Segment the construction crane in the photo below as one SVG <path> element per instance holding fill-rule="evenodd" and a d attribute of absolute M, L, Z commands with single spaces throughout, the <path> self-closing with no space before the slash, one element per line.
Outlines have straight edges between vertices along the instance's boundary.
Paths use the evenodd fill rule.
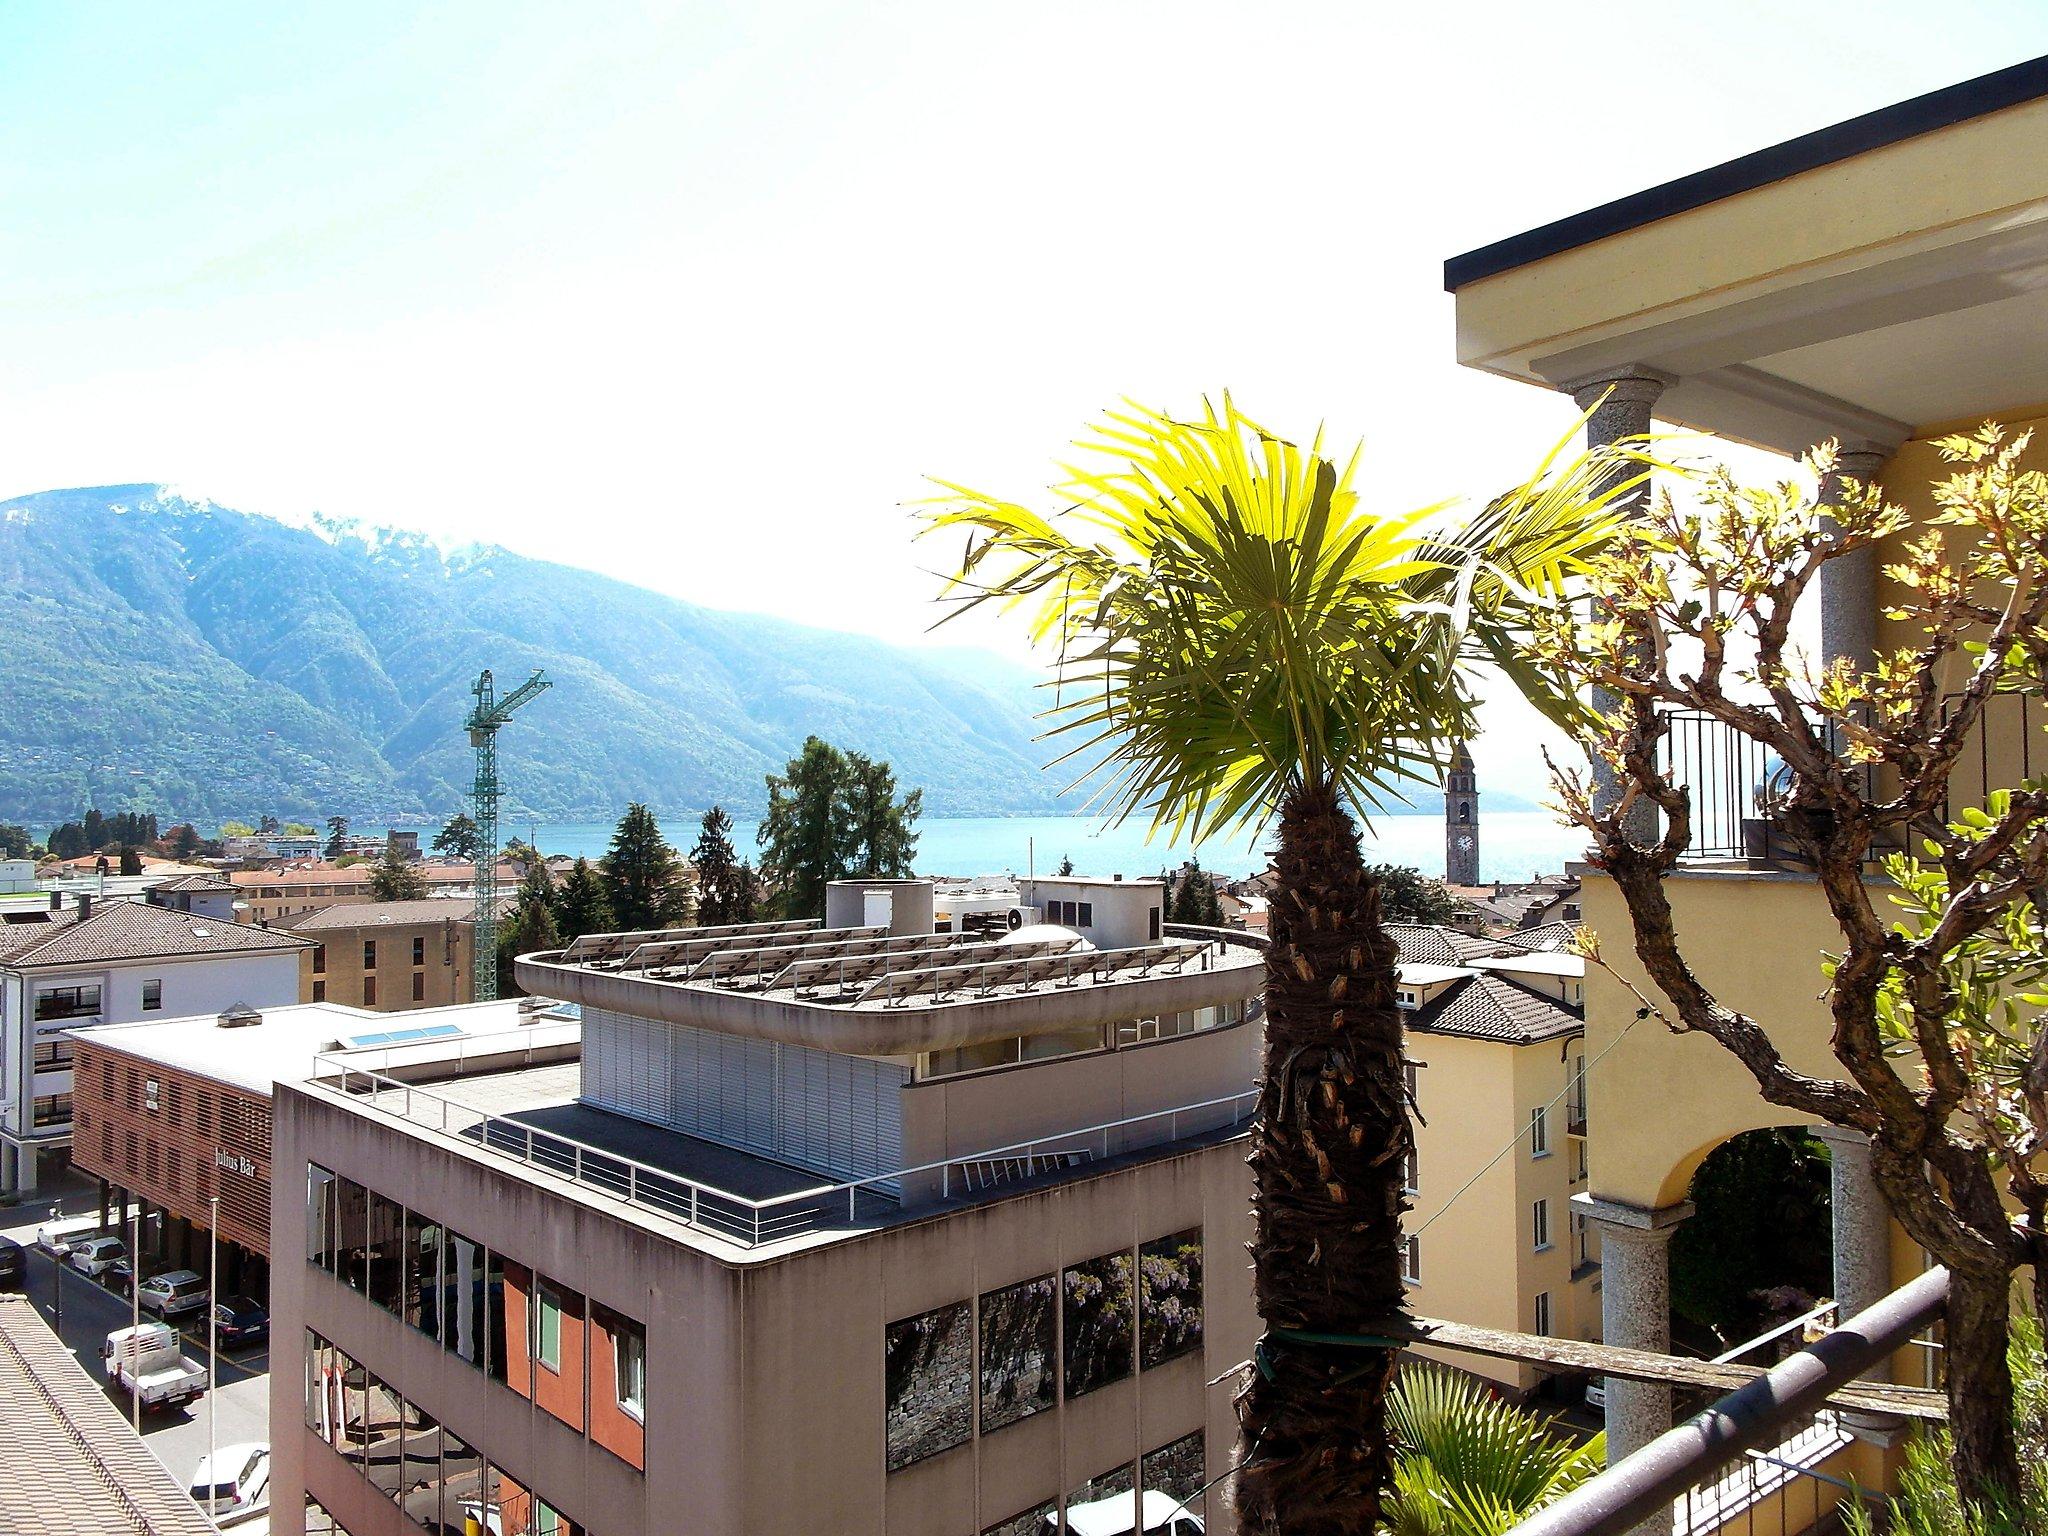
<path fill-rule="evenodd" d="M 515 711 L 552 686 L 539 670 L 501 700 L 495 694 L 492 673 L 486 668 L 472 687 L 476 705 L 464 725 L 475 753 L 475 775 L 472 792 L 476 842 L 473 978 L 473 998 L 479 1002 L 497 998 L 497 872 L 500 787 L 496 762 L 496 734 Z"/>

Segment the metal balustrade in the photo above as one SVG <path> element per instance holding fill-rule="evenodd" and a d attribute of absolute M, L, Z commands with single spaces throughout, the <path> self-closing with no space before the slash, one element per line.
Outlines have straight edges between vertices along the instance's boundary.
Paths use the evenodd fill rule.
<path fill-rule="evenodd" d="M 359 1061 L 362 1056 L 404 1050 L 390 1046 L 377 1052 L 328 1052 L 316 1057 L 312 1084 L 425 1129 L 453 1136 L 590 1190 L 744 1246 L 755 1246 L 839 1224 L 886 1216 L 906 1203 L 899 1191 L 916 1185 L 915 1203 L 973 1193 L 1001 1183 L 1178 1140 L 1185 1124 L 1192 1135 L 1244 1124 L 1257 1100 L 1255 1090 L 1077 1128 L 860 1178 L 823 1184 L 764 1199 L 750 1198 L 573 1138 L 537 1128 L 511 1115 L 493 1115 Z M 1164 1132 L 1155 1136 L 1133 1135 L 1146 1126 Z"/>

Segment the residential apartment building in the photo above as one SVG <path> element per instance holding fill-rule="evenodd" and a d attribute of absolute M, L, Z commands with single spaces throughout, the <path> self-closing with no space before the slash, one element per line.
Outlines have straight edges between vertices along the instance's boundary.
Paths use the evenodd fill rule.
<path fill-rule="evenodd" d="M 1462 364 L 1572 396 L 1597 444 L 1666 423 L 1790 455 L 1834 440 L 1843 472 L 1878 486 L 1915 521 L 1899 542 L 1923 535 L 1947 472 L 1934 441 L 1989 418 L 2020 434 L 2042 425 L 2048 380 L 2048 60 L 2038 59 L 1894 106 L 1506 239 L 1446 263 Z M 1634 1026 L 1639 1005 L 1623 982 L 1652 991 L 1624 941 L 1630 922 L 1611 879 L 1581 868 L 1583 914 L 1622 980 L 1589 981 L 1586 1026 L 1598 1123 L 1589 1190 L 1576 1199 L 1602 1238 L 1606 1341 L 1651 1350 L 1668 1349 L 1669 1238 L 1692 1212 L 1686 1197 L 1701 1161 L 1735 1135 L 1797 1119 L 1763 1100 L 1741 1064 L 1707 1039 Z M 1817 883 L 1755 807 L 1768 766 L 1711 722 L 1692 721 L 1672 740 L 1673 766 L 1697 805 L 1691 855 L 1664 885 L 1676 932 L 1701 980 L 1729 1005 L 1764 1023 L 1781 1057 L 1797 1071 L 1836 1076 L 1821 956 L 1840 941 Z M 1925 1258 L 1888 1219 L 1862 1138 L 1824 1127 L 1833 1159 L 1834 1293 L 1844 1313 L 1862 1308 L 1919 1271 Z M 1841 661 L 1861 670 L 1918 638 L 1889 614 L 1891 555 L 1829 562 L 1822 573 L 1817 667 Z M 1952 787 L 1960 805 L 2028 777 L 2042 701 L 2015 693 L 1995 702 Z M 1606 1400 L 1611 1451 L 1629 1453 L 1671 1424 L 1668 1389 L 1614 1382 Z M 1853 1439 L 1819 1469 L 1883 1487 L 1897 1428 L 1845 1420 Z M 2048 435 L 2037 435 L 2023 467 L 2048 468 Z M 1901 1355 L 1892 1366 L 1919 1382 L 1932 1361 Z"/>
<path fill-rule="evenodd" d="M 1066 1507 L 1123 1502 L 1148 1487 L 1203 1509 L 1235 1438 L 1228 1401 L 1205 1383 L 1246 1356 L 1257 1328 L 1241 1249 L 1250 1232 L 1243 1138 L 1258 1055 L 1261 957 L 1255 948 L 1191 938 L 1095 949 L 1072 930 L 1032 924 L 997 939 L 934 931 L 929 884 L 853 881 L 830 892 L 824 928 L 814 921 L 592 937 L 518 962 L 522 985 L 581 1006 L 580 1062 L 475 1073 L 424 1045 L 329 1061 L 311 1082 L 281 1085 L 275 1103 L 273 1529 L 297 1535 L 307 1498 L 354 1536 L 459 1528 L 580 1534 L 799 1531 L 1045 1535 Z"/>
<path fill-rule="evenodd" d="M 293 867 L 233 871 L 229 876 L 246 906 L 247 920 L 266 925 L 288 925 L 293 918 L 341 904 L 368 902 L 375 899 L 371 884 L 375 867 L 368 862 L 341 866 L 322 863 Z M 430 896 L 446 896 L 474 891 L 474 865 L 464 862 L 421 861 L 417 871 L 425 882 Z M 497 878 L 505 890 L 515 887 L 523 872 L 516 864 L 500 863 Z"/>
<path fill-rule="evenodd" d="M 536 999 L 516 999 L 421 1011 L 398 1026 L 374 1011 L 328 1003 L 232 1008 L 217 1013 L 75 1029 L 73 1166 L 100 1181 L 102 1210 L 122 1211 L 132 1203 L 162 1218 L 154 1223 L 165 1261 L 204 1269 L 214 1198 L 219 1197 L 219 1251 L 223 1290 L 266 1295 L 271 1249 L 272 1098 L 276 1083 L 310 1077 L 321 1054 L 440 1047 L 476 1068 L 514 1063 L 574 1061 L 580 1036 L 575 1021 Z"/>
<path fill-rule="evenodd" d="M 466 899 L 445 897 L 406 901 L 349 903 L 326 907 L 286 921 L 280 925 L 315 944 L 310 966 L 308 1002 L 330 1001 L 389 1012 L 463 1004 L 474 998 L 474 903 Z"/>
<path fill-rule="evenodd" d="M 1572 1198 L 1587 1188 L 1588 1162 L 1584 1108 L 1584 959 L 1476 937 L 1446 926 L 1390 924 L 1401 957 L 1397 998 L 1404 1015 L 1411 1092 L 1418 1113 L 1415 1152 L 1406 1180 L 1409 1192 L 1407 1271 L 1414 1311 L 1455 1322 L 1504 1331 L 1600 1340 L 1598 1248 Z M 1545 1374 L 1527 1363 L 1422 1349 L 1521 1396 L 1543 1387 Z"/>
<path fill-rule="evenodd" d="M 134 901 L 98 901 L 84 895 L 72 908 L 38 914 L 39 920 L 0 927 L 0 1191 L 31 1192 L 68 1162 L 72 1140 L 74 1028 L 219 1011 L 238 1004 L 265 1006 L 299 1000 L 301 975 L 312 945 L 293 936 Z"/>

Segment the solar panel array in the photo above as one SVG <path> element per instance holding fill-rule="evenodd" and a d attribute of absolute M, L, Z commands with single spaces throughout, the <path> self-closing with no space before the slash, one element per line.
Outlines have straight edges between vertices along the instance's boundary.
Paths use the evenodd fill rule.
<path fill-rule="evenodd" d="M 782 935 L 820 927 L 814 918 L 780 921 L 583 935 L 572 941 L 562 952 L 561 960 L 565 963 L 597 965 L 621 960 L 636 948 L 650 942 L 696 938 Z"/>
<path fill-rule="evenodd" d="M 730 953 L 746 953 L 777 946 L 782 941 L 795 944 L 822 942 L 849 935 L 870 936 L 886 932 L 880 927 L 826 929 L 813 926 L 770 934 L 734 934 L 688 933 L 676 938 L 653 941 L 635 948 L 623 961 L 620 969 L 642 971 L 672 977 L 693 975 L 708 958 Z"/>
<path fill-rule="evenodd" d="M 1047 981 L 1069 987 L 1085 981 L 1102 982 L 1121 976 L 1150 975 L 1162 967 L 1181 972 L 1192 960 L 1207 954 L 1207 945 L 1157 944 L 1118 950 L 1045 954 L 1017 958 L 1001 957 L 977 964 L 952 965 L 885 975 L 870 983 L 855 1001 L 901 1006 L 924 996 L 938 1002 L 963 991 L 985 996 L 1007 988 L 1028 989 Z M 1004 946 L 1012 952 L 1035 946 Z"/>
<path fill-rule="evenodd" d="M 964 933 L 892 935 L 878 929 L 873 935 L 819 942 L 813 934 L 788 944 L 764 947 L 751 953 L 717 957 L 696 968 L 690 979 L 731 987 L 775 988 L 784 984 L 792 967 L 805 964 L 873 963 L 885 968 L 915 964 L 920 957 L 962 946 L 973 937 Z"/>
<path fill-rule="evenodd" d="M 974 941 L 968 933 L 936 936 L 942 943 L 927 941 L 924 948 L 873 952 L 836 958 L 798 958 L 770 981 L 769 988 L 790 987 L 799 997 L 810 997 L 822 992 L 846 992 L 886 975 L 932 968 L 914 962 L 941 959 L 950 968 L 975 963 L 1073 951 L 1079 937 L 1028 942 Z"/>

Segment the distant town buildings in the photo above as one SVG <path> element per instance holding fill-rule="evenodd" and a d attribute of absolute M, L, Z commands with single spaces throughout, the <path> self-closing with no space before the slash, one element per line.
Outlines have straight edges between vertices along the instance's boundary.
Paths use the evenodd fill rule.
<path fill-rule="evenodd" d="M 317 861 L 308 865 L 233 871 L 228 877 L 246 906 L 247 919 L 260 924 L 285 924 L 291 919 L 336 905 L 372 901 L 375 866 L 367 862 L 343 866 Z M 417 868 L 431 896 L 473 895 L 475 866 L 467 862 L 422 861 Z M 498 864 L 498 882 L 509 891 L 524 873 L 515 863 Z"/>
<path fill-rule="evenodd" d="M 432 897 L 411 901 L 338 903 L 286 920 L 280 926 L 314 942 L 306 1001 L 331 1001 L 385 1012 L 463 1004 L 473 1000 L 474 902 L 458 897 Z"/>
<path fill-rule="evenodd" d="M 312 943 L 289 935 L 137 901 L 100 901 L 86 895 L 65 910 L 27 912 L 0 925 L 0 1191 L 31 1191 L 68 1164 L 72 1140 L 74 1042 L 68 1032 L 79 1027 L 221 1011 L 237 1004 L 264 1006 L 298 1001 Z"/>

